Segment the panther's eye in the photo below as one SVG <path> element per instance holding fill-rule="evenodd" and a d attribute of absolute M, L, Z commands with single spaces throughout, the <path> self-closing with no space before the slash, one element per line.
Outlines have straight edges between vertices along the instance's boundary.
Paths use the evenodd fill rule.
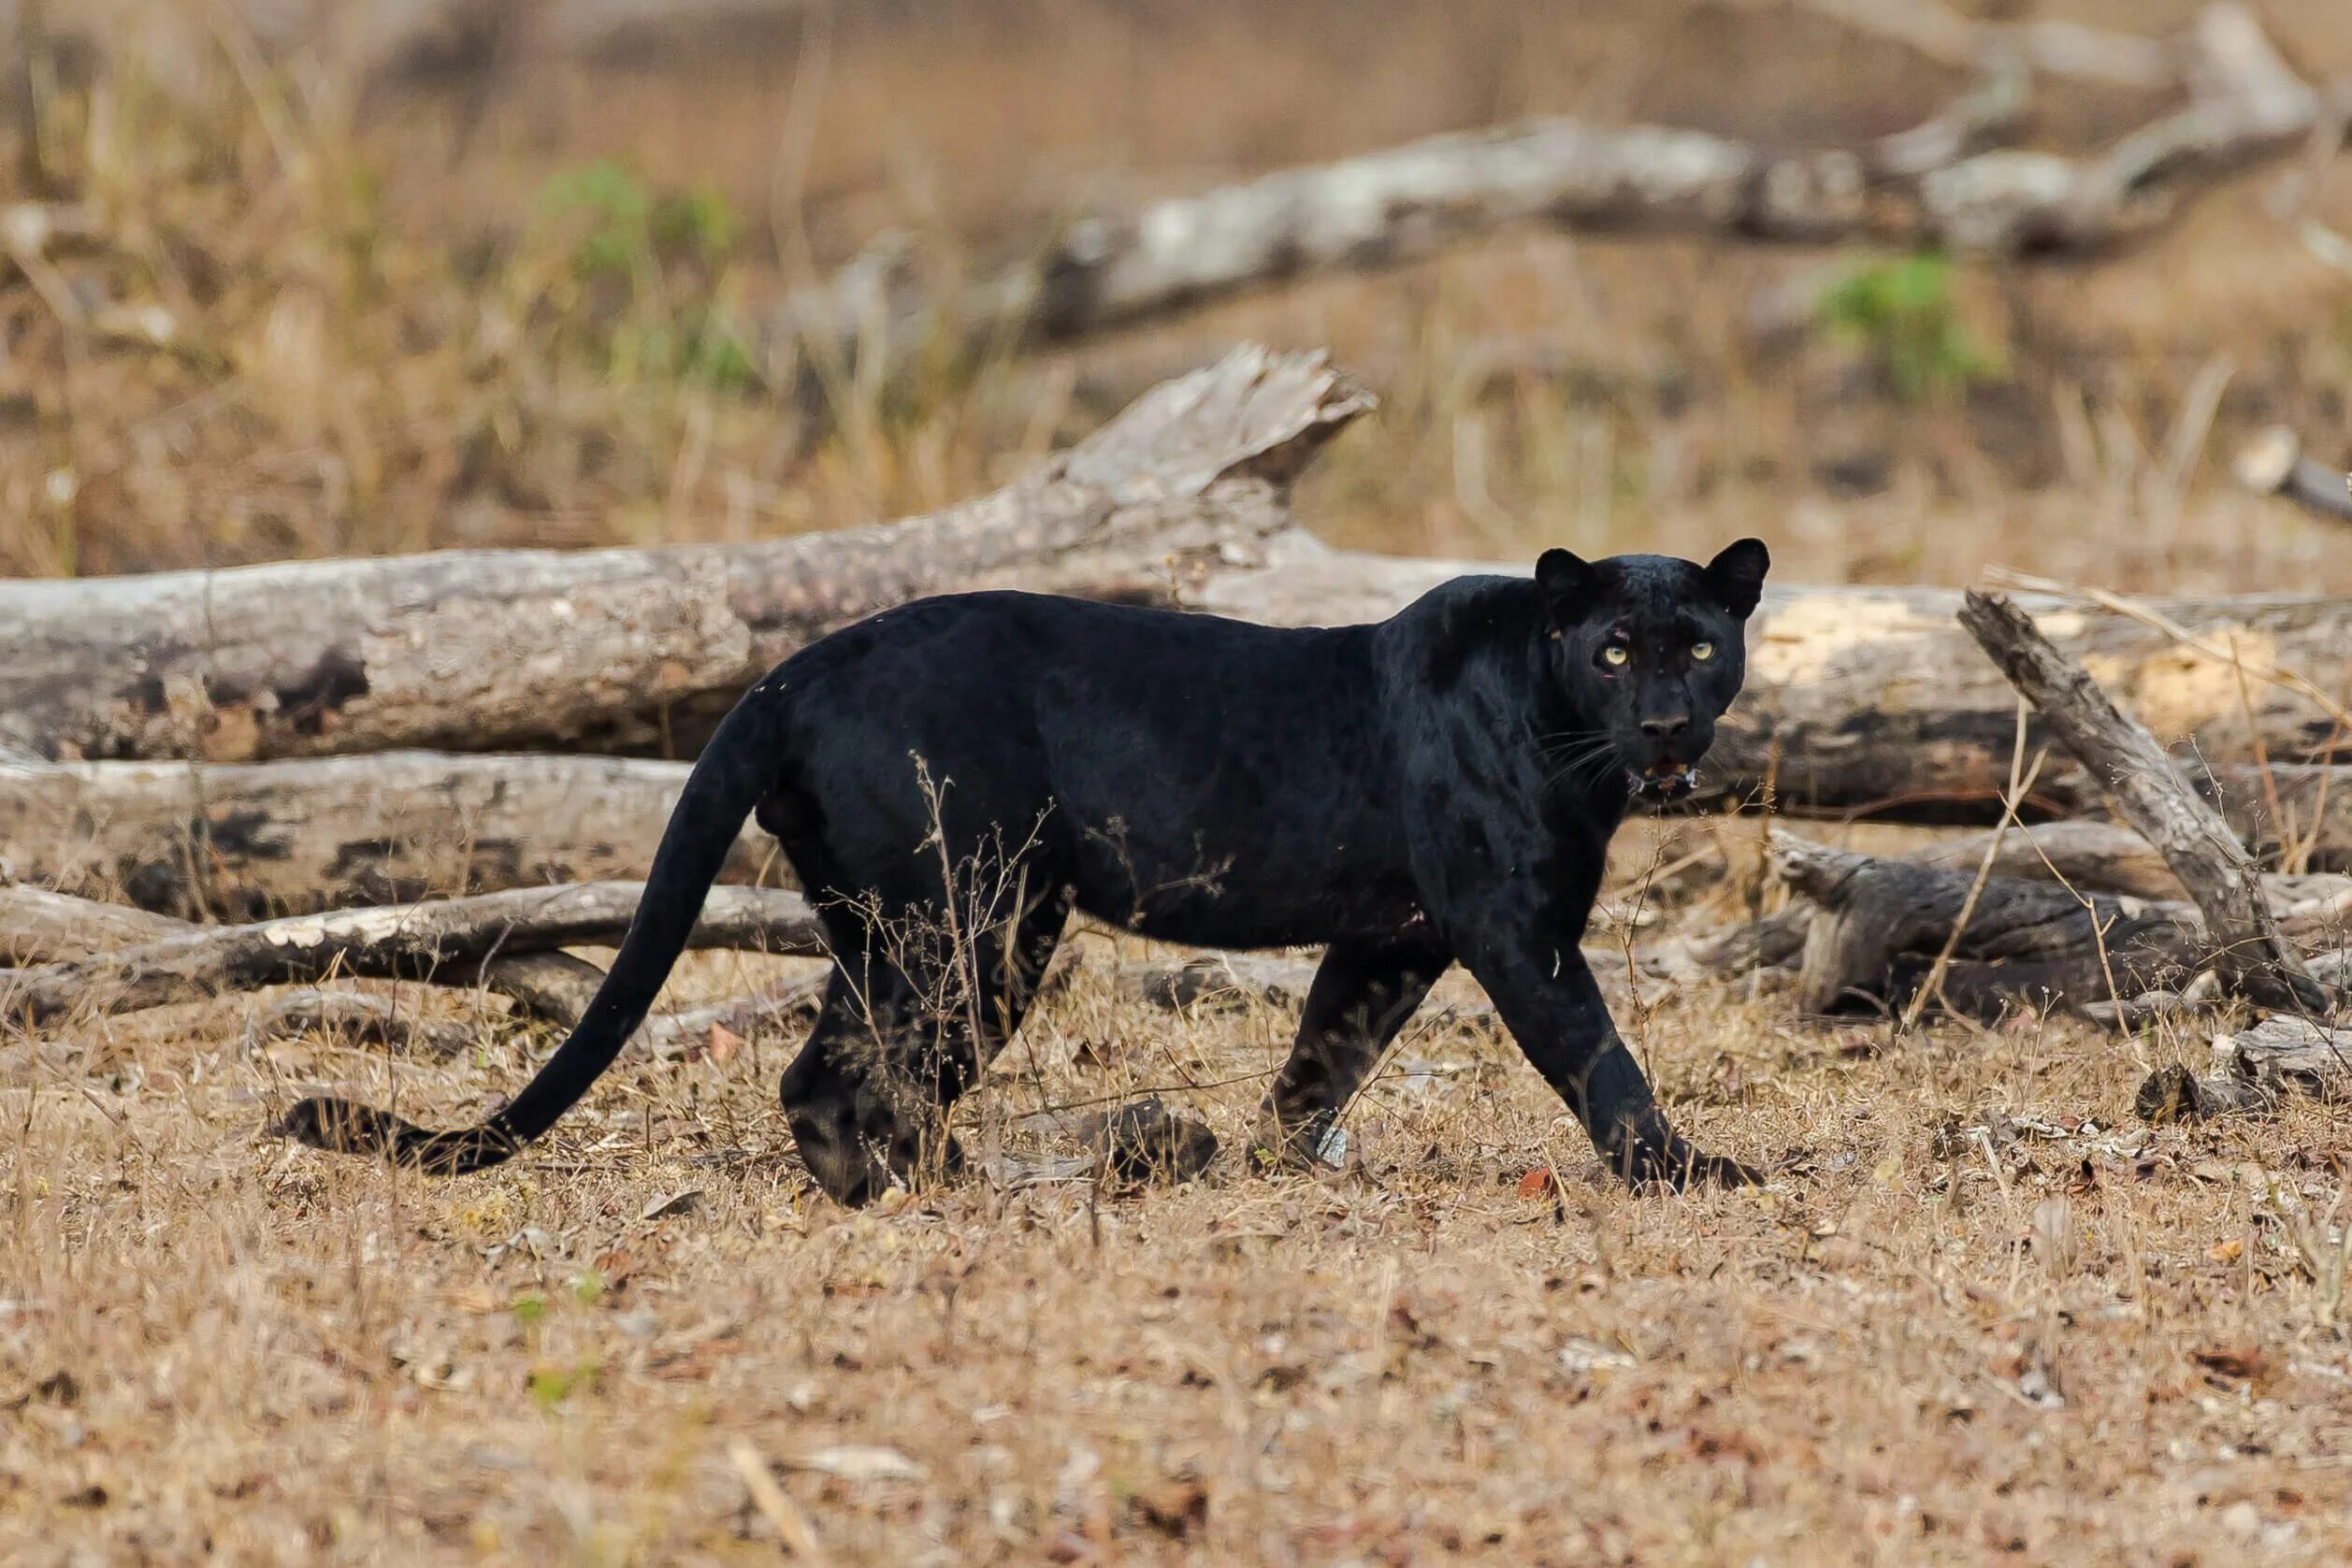
<path fill-rule="evenodd" d="M 1692 659 L 1700 662 L 1705 662 L 1712 658 L 1715 649 L 1711 641 L 1700 640 L 1694 643 L 1690 651 Z"/>
<path fill-rule="evenodd" d="M 1630 662 L 1630 651 L 1624 644 L 1612 642 L 1604 646 L 1600 656 L 1605 664 L 1612 668 L 1623 668 Z"/>

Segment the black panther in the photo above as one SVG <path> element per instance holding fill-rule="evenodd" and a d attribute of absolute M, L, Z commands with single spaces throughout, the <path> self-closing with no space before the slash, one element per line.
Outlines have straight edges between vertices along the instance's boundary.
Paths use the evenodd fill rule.
<path fill-rule="evenodd" d="M 317 1148 L 384 1155 L 432 1173 L 497 1166 L 547 1129 L 599 1077 L 647 1014 L 747 813 L 779 840 L 828 932 L 836 965 L 814 1033 L 781 1080 L 781 1098 L 808 1170 L 844 1204 L 960 1162 L 945 1114 L 1013 1033 L 1074 908 L 1161 940 L 1225 949 L 1324 944 L 1292 1052 L 1265 1100 L 1266 1148 L 1289 1158 L 1309 1154 L 1436 980 L 1459 961 L 1483 985 L 1525 1056 L 1570 1106 L 1610 1167 L 1633 1185 L 1754 1181 L 1737 1161 L 1698 1152 L 1673 1131 L 1611 1021 L 1580 947 L 1611 838 L 1632 800 L 1684 795 L 1744 674 L 1744 632 L 1769 564 L 1764 544 L 1742 539 L 1705 565 L 1645 554 L 1587 562 L 1562 549 L 1543 553 L 1533 578 L 1459 578 L 1376 625 L 1282 629 L 1177 611 L 1015 593 L 960 594 L 905 604 L 826 637 L 775 668 L 733 707 L 690 772 L 617 959 L 576 1029 L 519 1096 L 477 1128 L 434 1132 L 348 1100 L 305 1100 L 278 1129 Z"/>

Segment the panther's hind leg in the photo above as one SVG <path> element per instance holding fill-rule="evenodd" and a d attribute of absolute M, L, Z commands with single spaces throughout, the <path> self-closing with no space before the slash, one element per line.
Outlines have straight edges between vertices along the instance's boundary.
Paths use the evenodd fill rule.
<path fill-rule="evenodd" d="M 782 1076 L 778 1093 L 804 1164 L 825 1192 L 844 1205 L 859 1206 L 880 1195 L 893 1178 L 887 1151 L 895 1150 L 902 1160 L 920 1154 L 919 1145 L 912 1148 L 895 1108 L 873 1093 L 866 1065 L 867 1007 L 845 971 L 837 964 L 810 1037 Z"/>
<path fill-rule="evenodd" d="M 1072 903 L 1067 892 L 1059 890 L 1032 901 L 1017 918 L 973 936 L 943 940 L 940 924 L 920 909 L 859 918 L 835 908 L 828 915 L 839 957 L 815 1029 L 780 1084 L 780 1096 L 806 1165 L 830 1194 L 847 1205 L 868 1201 L 890 1184 L 959 1173 L 962 1153 L 946 1131 L 946 1112 L 978 1077 L 980 1069 L 1016 1032 L 1058 943 Z"/>
<path fill-rule="evenodd" d="M 1335 942 L 1327 949 L 1306 1000 L 1296 1043 L 1264 1100 L 1260 1145 L 1281 1161 L 1311 1159 L 1340 1112 L 1361 1086 L 1387 1046 L 1452 962 L 1452 955 L 1434 934 L 1422 931 L 1392 940 Z"/>

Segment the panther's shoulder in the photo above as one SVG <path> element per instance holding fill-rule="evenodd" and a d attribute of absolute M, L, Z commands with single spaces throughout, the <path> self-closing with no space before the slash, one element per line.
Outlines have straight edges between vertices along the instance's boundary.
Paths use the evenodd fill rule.
<path fill-rule="evenodd" d="M 1433 588 L 1400 611 L 1382 629 L 1393 662 L 1401 669 L 1441 688 L 1450 688 L 1485 654 L 1526 649 L 1542 629 L 1544 604 L 1533 579 L 1501 574 L 1473 574 L 1454 578 Z"/>

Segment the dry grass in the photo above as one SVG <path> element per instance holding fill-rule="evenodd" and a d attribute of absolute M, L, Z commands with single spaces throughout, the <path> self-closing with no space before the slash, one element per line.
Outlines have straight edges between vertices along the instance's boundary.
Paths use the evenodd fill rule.
<path fill-rule="evenodd" d="M 1234 1154 L 1293 1019 L 1262 1006 L 1177 1017 L 1114 996 L 1107 942 L 1089 946 L 1074 985 L 1039 1014 L 967 1115 L 967 1139 L 1024 1138 L 1019 1113 L 1166 1089 L 1212 1118 L 1229 1151 L 1200 1183 L 1135 1193 L 973 1183 L 847 1215 L 806 1185 L 772 1097 L 788 1039 L 682 1065 L 628 1060 L 522 1166 L 440 1186 L 255 1142 L 267 1104 L 323 1082 L 454 1119 L 514 1086 L 529 1054 L 487 1028 L 473 1057 L 443 1067 L 303 1043 L 245 1052 L 231 1004 L 76 1029 L 14 1050 L 0 1109 L 0 1556 L 14 1561 L 772 1561 L 780 1537 L 729 1454 L 747 1443 L 833 1561 L 1633 1562 L 2330 1562 L 2352 1549 L 2352 1357 L 2340 1310 L 2341 1264 L 2307 1264 L 2279 1216 L 2325 1216 L 2345 1179 L 2352 1141 L 2329 1111 L 2151 1134 L 2128 1119 L 2141 1053 L 2058 1021 L 1891 1040 L 1880 1027 L 1803 1028 L 1773 999 L 1609 983 L 1681 1123 L 1745 1159 L 1793 1159 L 1768 1191 L 1669 1200 L 1622 1194 L 1508 1041 L 1424 1018 L 1352 1115 L 1349 1169 L 1311 1178 L 1247 1175 Z M 674 989 L 682 996 L 742 988 L 758 961 L 701 959 Z"/>

